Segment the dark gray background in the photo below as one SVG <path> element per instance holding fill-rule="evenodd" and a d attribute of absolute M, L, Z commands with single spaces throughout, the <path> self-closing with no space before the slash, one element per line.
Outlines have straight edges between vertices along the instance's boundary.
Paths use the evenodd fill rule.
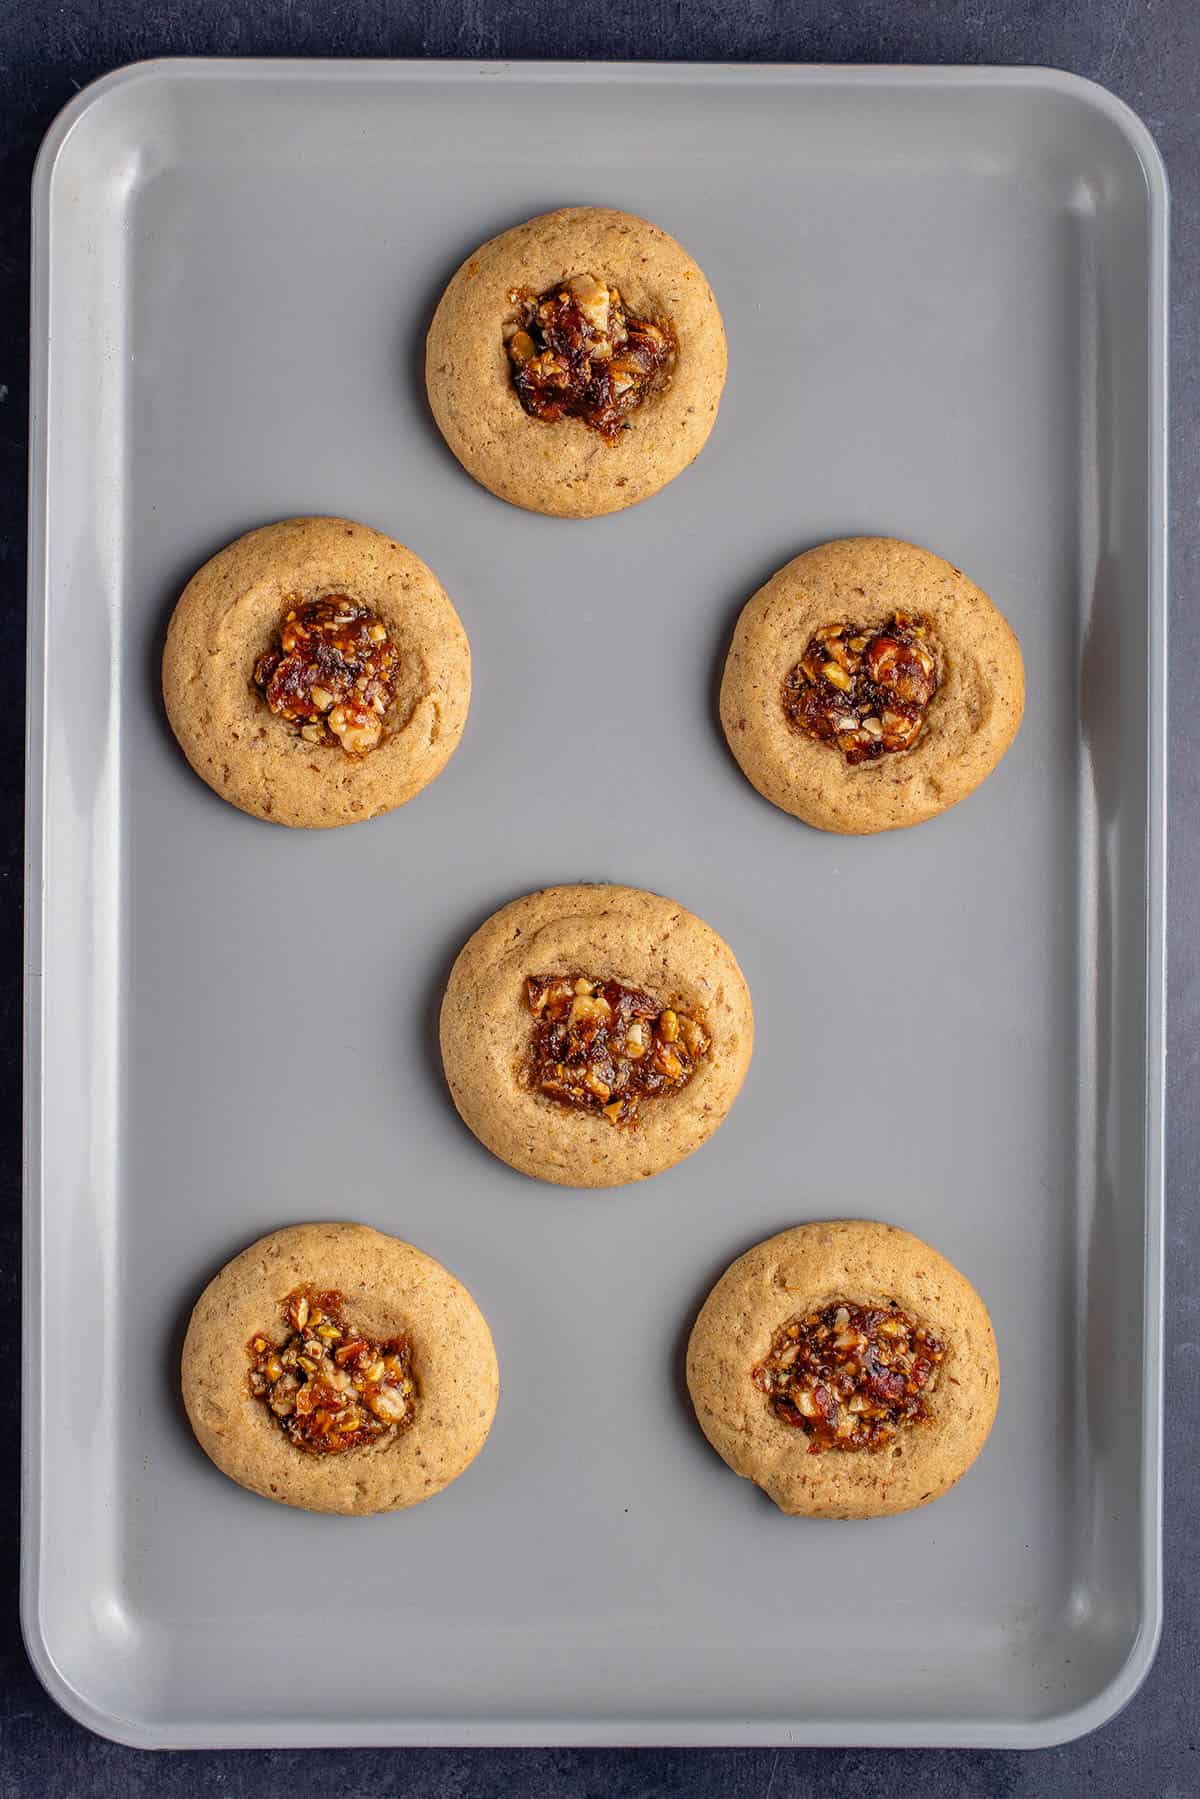
<path fill-rule="evenodd" d="M 1196 1446 L 1200 1416 L 1200 1251 L 1185 1219 L 1200 1143 L 1193 1116 L 1200 962 L 1195 951 L 1200 834 L 1192 824 L 1198 782 L 1188 669 L 1200 638 L 1189 597 L 1198 556 L 1196 415 L 1200 324 L 1192 307 L 1200 137 L 1195 88 L 1200 66 L 1200 9 L 1195 0 L 998 0 L 842 0 L 841 5 L 773 0 L 605 0 L 593 5 L 477 0 L 248 0 L 245 9 L 211 0 L 77 0 L 10 0 L 0 19 L 0 562 L 8 604 L 0 614 L 0 654 L 11 671 L 0 715 L 0 780 L 5 828 L 0 839 L 0 924 L 15 976 L 19 946 L 25 466 L 27 391 L 28 181 L 38 142 L 58 108 L 93 77 L 124 62 L 161 54 L 630 57 L 727 60 L 992 62 L 1058 65 L 1102 81 L 1136 108 L 1158 138 L 1173 191 L 1172 688 L 1171 1010 L 1169 1036 L 1166 1617 L 1161 1655 L 1144 1689 L 1119 1719 L 1081 1743 L 1042 1753 L 742 1751 L 366 1752 L 148 1755 L 99 1741 L 58 1713 L 30 1672 L 20 1645 L 15 1602 L 17 1539 L 17 1395 L 14 1382 L 0 1383 L 0 1432 L 9 1448 L 0 1477 L 0 1579 L 12 1597 L 0 1622 L 0 1796 L 217 1793 L 304 1796 L 327 1788 L 344 1799 L 386 1794 L 456 1798 L 477 1793 L 721 1796 L 772 1799 L 801 1794 L 1067 1795 L 1090 1792 L 1185 1797 L 1200 1787 L 1195 1699 L 1200 1651 L 1193 1516 L 1200 1487 Z M 1 990 L 5 1204 L 0 1208 L 0 1296 L 15 1332 L 19 1198 L 19 1010 L 15 978 Z"/>

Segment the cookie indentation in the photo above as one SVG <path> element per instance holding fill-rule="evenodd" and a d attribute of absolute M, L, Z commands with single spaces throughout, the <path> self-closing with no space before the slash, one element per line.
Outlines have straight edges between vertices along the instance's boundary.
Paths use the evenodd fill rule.
<path fill-rule="evenodd" d="M 946 1344 L 893 1302 L 887 1307 L 864 1307 L 842 1300 L 790 1321 L 776 1333 L 769 1354 L 751 1372 L 753 1383 L 766 1396 L 777 1419 L 806 1433 L 810 1455 L 830 1450 L 876 1452 L 893 1443 L 900 1432 L 930 1418 L 929 1401 L 946 1355 Z"/>
<path fill-rule="evenodd" d="M 407 1431 L 416 1416 L 417 1391 L 408 1336 L 401 1335 L 376 1343 L 354 1330 L 344 1315 L 344 1298 L 338 1291 L 301 1287 L 288 1294 L 280 1306 L 290 1334 L 279 1346 L 265 1333 L 256 1333 L 246 1346 L 251 1362 L 248 1378 L 250 1393 L 268 1407 L 291 1442 L 306 1453 L 330 1456 Z"/>
<path fill-rule="evenodd" d="M 652 392 L 666 383 L 677 349 L 668 323 L 631 315 L 616 286 L 584 273 L 539 295 L 527 289 L 514 289 L 509 298 L 516 312 L 503 328 L 514 388 L 525 412 L 545 423 L 575 417 L 610 443 L 617 440 L 631 412 Z"/>
<path fill-rule="evenodd" d="M 306 743 L 341 747 L 348 755 L 361 756 L 376 748 L 383 738 L 383 721 L 395 693 L 401 655 L 378 616 L 341 594 L 331 594 L 305 601 L 291 599 L 280 623 L 278 645 L 265 652 L 254 665 L 253 680 L 273 713 L 296 726 Z"/>
<path fill-rule="evenodd" d="M 528 977 L 526 984 L 528 1005 L 535 1020 L 527 1076 L 537 1091 L 566 1104 L 604 1113 L 615 1125 L 633 1125 L 644 1101 L 682 1090 L 711 1049 L 711 1038 L 700 1018 L 615 981 L 600 981 L 581 975 Z"/>
<path fill-rule="evenodd" d="M 850 766 L 914 747 L 924 726 L 927 708 L 938 687 L 937 658 L 927 625 L 915 616 L 898 612 L 880 629 L 871 629 L 843 620 L 818 627 L 801 658 L 785 678 L 782 697 L 784 711 L 792 727 L 839 750 Z"/>

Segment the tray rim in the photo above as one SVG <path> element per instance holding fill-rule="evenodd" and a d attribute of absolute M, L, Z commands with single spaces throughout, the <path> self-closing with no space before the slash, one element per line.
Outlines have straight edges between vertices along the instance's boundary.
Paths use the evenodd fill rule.
<path fill-rule="evenodd" d="M 102 1737 L 135 1748 L 245 1748 L 278 1746 L 269 1723 L 226 1723 L 216 1732 L 150 1724 L 96 1706 L 58 1667 L 41 1616 L 41 1517 L 39 1503 L 43 1413 L 42 1357 L 30 1349 L 42 1329 L 44 1032 L 42 974 L 45 886 L 43 811 L 45 775 L 48 388 L 51 188 L 59 158 L 79 121 L 108 96 L 160 80 L 431 80 L 472 82 L 477 79 L 755 85 L 766 79 L 794 86 L 995 88 L 1069 94 L 1116 125 L 1138 160 L 1147 186 L 1148 263 L 1147 813 L 1144 862 L 1147 889 L 1143 1455 L 1139 1496 L 1146 1535 L 1139 1626 L 1125 1662 L 1105 1685 L 1081 1705 L 1022 1722 L 861 1720 L 857 1726 L 765 1719 L 737 1723 L 619 1717 L 590 1722 L 554 1714 L 480 1723 L 464 1717 L 359 1722 L 357 1746 L 792 1746 L 1046 1748 L 1069 1742 L 1106 1724 L 1133 1699 L 1154 1665 L 1162 1628 L 1166 864 L 1167 832 L 1168 323 L 1169 183 L 1161 152 L 1143 119 L 1107 88 L 1074 72 L 1030 65 L 878 64 L 653 61 L 163 57 L 129 63 L 91 81 L 62 108 L 43 137 L 32 176 L 23 1010 L 22 1330 L 20 1619 L 25 1651 L 44 1689 L 71 1718 Z M 345 1747 L 346 1737 L 336 1725 L 288 1732 L 293 1747 Z"/>

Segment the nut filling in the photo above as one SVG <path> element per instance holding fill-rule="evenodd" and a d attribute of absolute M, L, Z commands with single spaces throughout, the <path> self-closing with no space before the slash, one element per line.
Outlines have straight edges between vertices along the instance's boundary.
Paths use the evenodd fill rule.
<path fill-rule="evenodd" d="M 248 1378 L 250 1393 L 267 1405 L 292 1443 L 309 1454 L 333 1454 L 399 1434 L 412 1424 L 416 1409 L 416 1384 L 413 1376 L 411 1344 L 404 1335 L 377 1344 L 356 1333 L 345 1320 L 341 1293 L 302 1287 L 288 1295 L 280 1308 L 291 1333 L 284 1345 L 274 1345 L 266 1334 L 255 1334 L 246 1347 L 252 1362 Z"/>
<path fill-rule="evenodd" d="M 769 1398 L 770 1408 L 783 1423 L 803 1430 L 809 1439 L 809 1454 L 830 1450 L 882 1450 L 904 1429 L 929 1419 L 928 1397 L 934 1391 L 947 1350 L 944 1344 L 894 1303 L 884 1310 L 836 1302 L 784 1325 L 775 1336 L 769 1355 L 751 1371 L 754 1385 Z"/>
<path fill-rule="evenodd" d="M 545 1095 L 574 1106 L 601 1111 L 615 1124 L 635 1124 L 641 1101 L 680 1090 L 686 1085 L 711 1047 L 711 1039 L 697 1017 L 666 1007 L 647 994 L 614 981 L 602 982 L 579 976 L 528 977 L 526 998 L 535 1020 L 528 1072 L 531 1084 Z"/>
<path fill-rule="evenodd" d="M 913 747 L 920 735 L 927 707 L 938 687 L 935 653 L 921 619 L 896 612 L 887 626 L 875 631 L 843 621 L 818 628 L 803 656 L 784 679 L 782 701 L 785 714 L 795 728 L 840 750 L 849 766 Z"/>
<path fill-rule="evenodd" d="M 629 415 L 653 389 L 663 386 L 675 357 L 675 344 L 668 325 L 629 315 L 617 288 L 583 274 L 539 296 L 524 288 L 509 294 L 517 314 L 503 329 L 515 390 L 525 412 L 545 422 L 576 417 L 611 443 L 619 436 Z"/>
<path fill-rule="evenodd" d="M 382 623 L 372 612 L 338 593 L 311 600 L 289 602 L 280 626 L 279 646 L 269 650 L 254 664 L 253 679 L 273 713 L 298 726 L 301 738 L 313 745 L 340 746 L 347 753 L 358 757 L 377 747 L 383 735 L 383 719 L 394 696 L 400 655 Z"/>

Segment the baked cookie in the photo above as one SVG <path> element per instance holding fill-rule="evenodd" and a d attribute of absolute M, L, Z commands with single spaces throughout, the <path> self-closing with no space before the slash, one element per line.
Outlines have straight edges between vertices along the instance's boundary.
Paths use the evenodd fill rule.
<path fill-rule="evenodd" d="M 995 1417 L 1000 1371 L 989 1314 L 969 1282 L 940 1254 L 904 1230 L 867 1220 L 802 1224 L 762 1242 L 735 1261 L 714 1287 L 695 1322 L 687 1353 L 687 1381 L 699 1423 L 712 1446 L 736 1473 L 755 1481 L 785 1513 L 846 1519 L 874 1517 L 909 1510 L 936 1498 L 958 1481 L 981 1451 Z"/>
<path fill-rule="evenodd" d="M 934 816 L 974 791 L 1013 743 L 1025 705 L 1023 663 L 1017 638 L 989 598 L 950 563 L 922 548 L 888 538 L 854 538 L 822 544 L 789 562 L 748 602 L 738 621 L 726 663 L 720 697 L 721 719 L 730 747 L 750 782 L 771 802 L 819 829 L 859 835 L 912 825 Z"/>
<path fill-rule="evenodd" d="M 662 896 L 620 886 L 580 885 L 551 888 L 517 899 L 492 916 L 467 942 L 451 972 L 441 1012 L 441 1048 L 446 1076 L 456 1108 L 472 1132 L 496 1155 L 523 1173 L 565 1186 L 608 1187 L 647 1178 L 673 1165 L 697 1149 L 722 1123 L 741 1087 L 753 1049 L 753 1015 L 747 986 L 730 949 L 708 925 Z"/>
<path fill-rule="evenodd" d="M 199 1297 L 191 1318 L 182 1354 L 182 1388 L 189 1420 L 201 1446 L 222 1472 L 244 1487 L 284 1504 L 319 1512 L 363 1515 L 413 1506 L 441 1490 L 468 1467 L 487 1439 L 498 1400 L 498 1368 L 489 1328 L 470 1294 L 442 1265 L 405 1242 L 355 1223 L 308 1223 L 280 1229 L 254 1243 L 225 1266 Z"/>
<path fill-rule="evenodd" d="M 426 378 L 431 411 L 450 448 L 470 474 L 498 497 L 529 510 L 566 517 L 590 517 L 621 510 L 657 492 L 696 458 L 714 424 L 727 369 L 724 329 L 716 301 L 700 269 L 668 234 L 638 217 L 612 209 L 575 207 L 536 217 L 483 244 L 456 272 L 440 301 L 427 338 Z"/>
<path fill-rule="evenodd" d="M 222 797 L 254 816 L 297 827 L 333 827 L 382 814 L 407 802 L 440 773 L 456 747 L 466 721 L 471 683 L 469 643 L 453 606 L 430 569 L 413 552 L 370 528 L 342 518 L 305 516 L 253 530 L 215 555 L 187 584 L 169 625 L 163 662 L 163 691 L 170 725 L 194 770 Z"/>

